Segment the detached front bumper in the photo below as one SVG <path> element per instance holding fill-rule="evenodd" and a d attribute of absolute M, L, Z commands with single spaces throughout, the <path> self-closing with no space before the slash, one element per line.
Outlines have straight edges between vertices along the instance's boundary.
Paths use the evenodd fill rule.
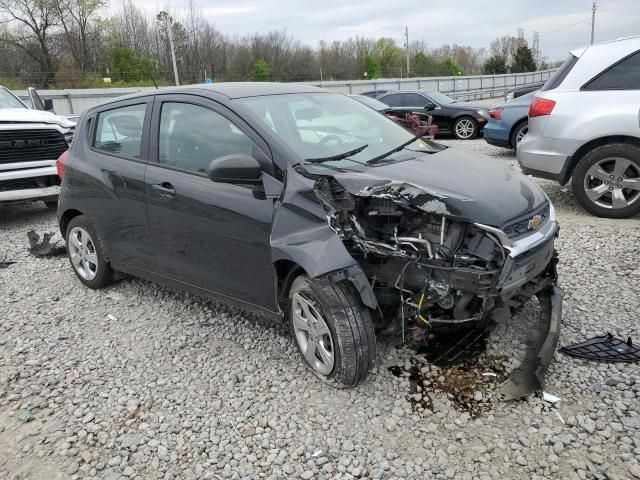
<path fill-rule="evenodd" d="M 563 290 L 557 286 L 552 286 L 542 291 L 537 294 L 541 308 L 538 324 L 535 329 L 535 341 L 531 342 L 524 361 L 510 375 L 500 387 L 499 393 L 500 399 L 507 400 L 520 398 L 544 388 L 544 382 L 547 371 L 554 357 L 555 352 L 559 340 L 562 311 Z"/>

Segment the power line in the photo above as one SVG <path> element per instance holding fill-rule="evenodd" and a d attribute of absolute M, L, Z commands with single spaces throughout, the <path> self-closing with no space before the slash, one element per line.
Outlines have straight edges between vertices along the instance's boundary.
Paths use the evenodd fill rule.
<path fill-rule="evenodd" d="M 539 36 L 541 37 L 556 33 L 563 30 L 582 24 L 589 22 L 591 22 L 591 18 L 587 18 L 580 21 L 560 28 L 550 31 L 542 33 Z"/>

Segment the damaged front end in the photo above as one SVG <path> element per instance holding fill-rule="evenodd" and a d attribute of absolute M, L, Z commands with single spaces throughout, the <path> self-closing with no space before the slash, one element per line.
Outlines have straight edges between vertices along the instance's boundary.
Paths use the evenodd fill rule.
<path fill-rule="evenodd" d="M 516 219 L 503 228 L 476 223 L 454 206 L 449 197 L 406 182 L 381 181 L 363 186 L 362 179 L 348 175 L 315 175 L 314 191 L 325 209 L 327 223 L 362 269 L 375 296 L 380 314 L 378 327 L 404 331 L 406 327 L 415 324 L 431 327 L 477 323 L 490 319 L 499 309 L 507 312 L 520 306 L 534 296 L 539 296 L 542 311 L 539 338 L 529 339 L 532 346 L 527 359 L 503 386 L 502 398 L 516 398 L 542 388 L 546 370 L 553 357 L 559 334 L 561 291 L 556 285 L 557 254 L 554 249 L 554 239 L 559 231 L 550 201 L 523 218 Z M 457 202 L 474 201 L 457 196 Z"/>

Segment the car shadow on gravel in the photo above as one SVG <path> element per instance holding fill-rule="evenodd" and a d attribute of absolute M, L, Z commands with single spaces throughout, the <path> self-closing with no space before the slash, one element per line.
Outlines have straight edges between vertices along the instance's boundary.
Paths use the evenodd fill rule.
<path fill-rule="evenodd" d="M 34 223 L 49 219 L 55 216 L 55 212 L 46 208 L 42 202 L 35 202 L 26 204 L 18 204 L 0 205 L 0 229 L 7 228 L 33 228 Z M 35 207 L 41 206 L 40 209 Z"/>

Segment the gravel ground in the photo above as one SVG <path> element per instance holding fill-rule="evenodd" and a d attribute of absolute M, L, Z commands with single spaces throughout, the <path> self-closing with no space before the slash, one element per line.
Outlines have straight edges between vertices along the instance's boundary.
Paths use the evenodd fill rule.
<path fill-rule="evenodd" d="M 526 343 L 527 323 L 537 311 L 532 301 L 509 323 L 501 323 L 492 336 L 488 350 L 474 367 L 459 369 L 416 364 L 415 352 L 395 339 L 380 339 L 377 368 L 358 389 L 336 391 L 319 382 L 303 366 L 285 329 L 252 315 L 135 279 L 126 279 L 103 291 L 85 289 L 73 274 L 65 257 L 38 259 L 28 256 L 26 231 L 56 231 L 54 214 L 35 204 L 0 208 L 0 258 L 18 262 L 0 271 L 0 479 L 46 479 L 299 478 L 602 479 L 640 478 L 640 366 L 636 364 L 599 364 L 577 360 L 558 353 L 548 375 L 546 390 L 563 399 L 552 406 L 536 396 L 512 403 L 493 400 L 491 384 L 478 383 L 479 374 L 511 367 Z M 609 332 L 640 340 L 640 219 L 616 221 L 593 218 L 579 208 L 569 191 L 550 182 L 539 182 L 554 201 L 562 227 L 559 241 L 561 282 L 565 292 L 562 344 Z M 513 153 L 486 145 L 483 140 L 463 142 L 449 140 L 444 143 L 478 151 L 514 164 Z M 456 378 L 472 373 L 472 401 L 461 405 L 459 394 L 451 389 Z M 434 384 L 423 396 L 415 395 L 415 381 L 407 372 L 419 371 Z"/>

